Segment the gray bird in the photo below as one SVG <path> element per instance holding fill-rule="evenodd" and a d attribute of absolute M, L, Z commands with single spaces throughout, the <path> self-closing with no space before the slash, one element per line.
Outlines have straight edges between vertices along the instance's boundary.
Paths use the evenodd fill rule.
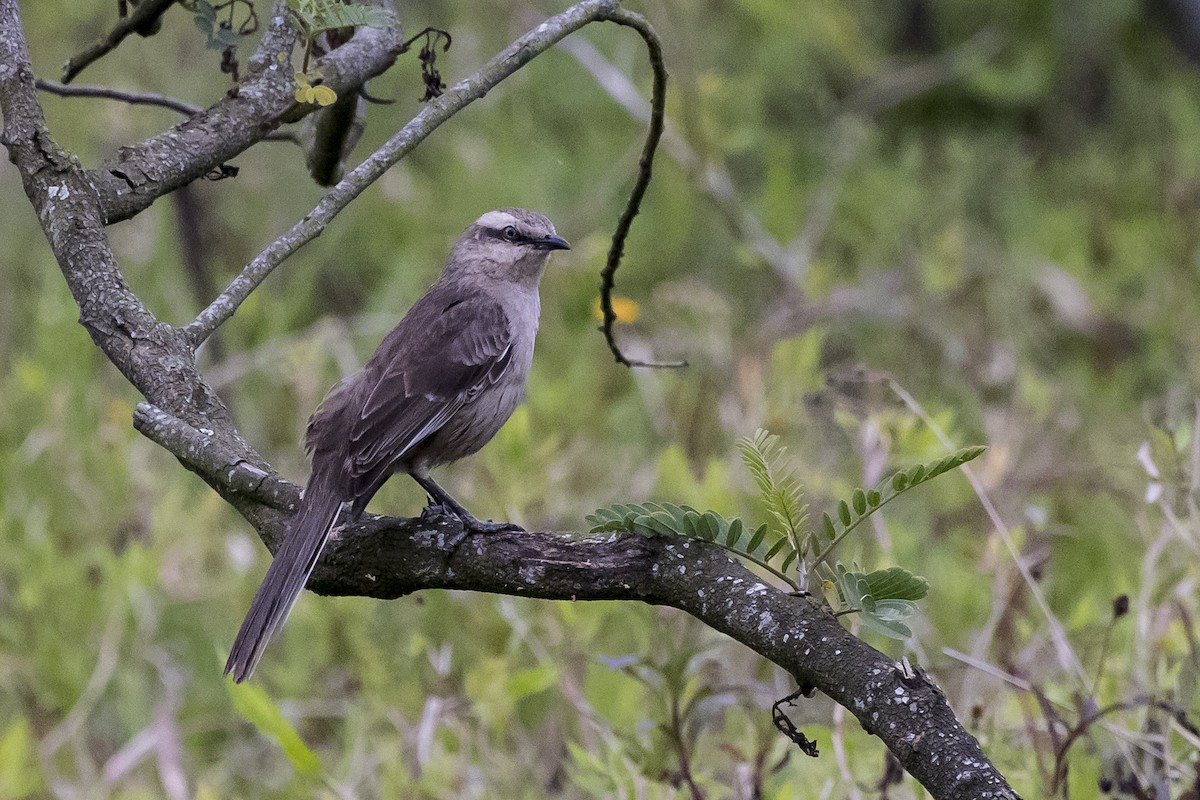
<path fill-rule="evenodd" d="M 468 531 L 489 532 L 516 527 L 476 519 L 428 475 L 431 468 L 475 453 L 493 437 L 523 399 L 526 377 L 530 369 L 540 310 L 538 286 L 552 251 L 570 249 L 546 216 L 528 210 L 511 208 L 485 213 L 457 240 L 438 280 L 384 339 L 361 373 L 336 386 L 307 424 L 306 445 L 313 464 L 300 507 L 256 595 L 232 647 L 225 669 L 239 683 L 252 673 L 271 637 L 281 627 L 304 587 L 344 504 L 350 504 L 350 520 L 357 518 L 391 474 L 408 473 L 428 493 L 430 504 L 457 516 Z"/>

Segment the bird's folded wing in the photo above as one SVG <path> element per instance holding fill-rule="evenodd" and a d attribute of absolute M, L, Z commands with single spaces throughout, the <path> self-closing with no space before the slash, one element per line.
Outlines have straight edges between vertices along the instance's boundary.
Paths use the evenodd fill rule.
<path fill-rule="evenodd" d="M 364 372 L 363 402 L 349 431 L 348 467 L 353 478 L 372 482 L 420 442 L 438 430 L 484 388 L 500 379 L 512 360 L 512 342 L 508 320 L 501 307 L 484 293 L 450 298 L 433 291 L 421 300 L 381 345 Z"/>

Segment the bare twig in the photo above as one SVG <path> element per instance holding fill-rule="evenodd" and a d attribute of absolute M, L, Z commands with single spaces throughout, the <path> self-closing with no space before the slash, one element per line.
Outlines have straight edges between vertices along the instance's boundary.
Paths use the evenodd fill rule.
<path fill-rule="evenodd" d="M 35 85 L 39 90 L 64 97 L 86 97 L 111 99 L 134 105 L 147 105 L 164 107 L 187 116 L 193 116 L 204 111 L 203 107 L 155 93 L 131 92 L 122 91 L 99 86 L 91 86 L 69 85 L 46 79 L 35 79 Z"/>
<path fill-rule="evenodd" d="M 175 2 L 175 0 L 142 0 L 131 15 L 121 20 L 106 37 L 67 61 L 63 70 L 63 83 L 69 83 L 85 68 L 112 51 L 128 36 L 132 33 L 145 30 Z"/>
<path fill-rule="evenodd" d="M 35 79 L 35 85 L 39 90 L 62 97 L 76 97 L 110 99 L 132 105 L 142 105 L 163 107 L 189 117 L 204 113 L 204 107 L 156 93 L 122 91 L 100 86 L 91 86 L 69 85 L 46 79 Z M 261 138 L 265 141 L 297 141 L 292 133 L 284 131 L 274 131 Z"/>
<path fill-rule="evenodd" d="M 692 800 L 705 800 L 705 796 L 696 782 L 692 768 L 689 747 L 684 730 L 683 720 L 681 714 L 678 694 L 672 692 L 669 702 L 670 716 L 670 737 L 675 748 L 679 762 L 679 770 L 680 776 L 687 787 Z"/>
<path fill-rule="evenodd" d="M 621 25 L 633 28 L 641 35 L 647 46 L 654 75 L 649 126 L 639 163 L 638 175 L 625 208 L 614 231 L 605 266 L 601 273 L 600 299 L 603 316 L 602 330 L 609 348 L 618 363 L 631 367 L 679 368 L 688 366 L 686 361 L 670 362 L 650 362 L 630 359 L 623 354 L 616 342 L 613 329 L 616 319 L 611 296 L 615 283 L 615 273 L 620 263 L 628 233 L 634 219 L 639 212 L 641 201 L 651 180 L 653 159 L 664 128 L 665 98 L 667 76 L 660 40 L 649 22 L 639 14 L 618 8 L 606 18 Z"/>

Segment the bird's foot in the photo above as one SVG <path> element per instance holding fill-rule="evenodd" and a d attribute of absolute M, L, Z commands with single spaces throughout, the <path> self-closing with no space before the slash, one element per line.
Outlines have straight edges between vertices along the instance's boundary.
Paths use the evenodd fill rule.
<path fill-rule="evenodd" d="M 460 523 L 463 527 L 462 532 L 454 536 L 445 549 L 452 553 L 456 550 L 469 535 L 479 533 L 488 534 L 509 531 L 524 532 L 523 528 L 513 523 L 505 522 L 494 522 L 490 520 L 480 520 L 464 511 L 457 510 L 442 503 L 430 502 L 422 511 L 420 519 L 426 523 L 436 523 L 451 519 Z"/>
<path fill-rule="evenodd" d="M 422 509 L 420 517 L 421 521 L 425 523 L 433 523 L 441 521 L 448 517 L 456 520 L 460 519 L 458 514 L 452 509 L 445 505 L 440 503 L 431 502 Z"/>
<path fill-rule="evenodd" d="M 456 552 L 458 547 L 471 535 L 476 533 L 489 534 L 508 531 L 524 531 L 524 529 L 512 523 L 500 522 L 494 522 L 490 520 L 480 520 L 466 513 L 457 516 L 463 527 L 463 531 L 450 542 L 447 549 L 452 554 Z"/>
<path fill-rule="evenodd" d="M 469 515 L 459 516 L 465 528 L 472 533 L 493 533 L 509 531 L 524 532 L 523 528 L 511 522 L 494 522 L 490 520 L 480 520 Z"/>

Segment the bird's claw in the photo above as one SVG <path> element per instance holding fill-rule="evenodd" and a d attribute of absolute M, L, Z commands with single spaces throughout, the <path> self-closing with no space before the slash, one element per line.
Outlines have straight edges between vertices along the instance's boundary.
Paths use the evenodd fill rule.
<path fill-rule="evenodd" d="M 494 522 L 490 520 L 480 520 L 473 517 L 462 519 L 465 528 L 470 532 L 477 533 L 520 532 L 524 532 L 523 528 L 511 522 Z"/>
<path fill-rule="evenodd" d="M 480 520 L 469 514 L 460 512 L 444 504 L 432 502 L 423 508 L 420 519 L 425 523 L 442 521 L 448 518 L 455 520 L 461 523 L 466 531 L 470 533 L 492 533 L 509 531 L 524 532 L 523 528 L 511 522 L 496 522 L 489 520 Z"/>
<path fill-rule="evenodd" d="M 458 515 L 452 510 L 443 504 L 431 502 L 423 508 L 420 517 L 421 521 L 427 523 L 440 521 L 448 517 L 455 519 L 459 519 Z"/>

